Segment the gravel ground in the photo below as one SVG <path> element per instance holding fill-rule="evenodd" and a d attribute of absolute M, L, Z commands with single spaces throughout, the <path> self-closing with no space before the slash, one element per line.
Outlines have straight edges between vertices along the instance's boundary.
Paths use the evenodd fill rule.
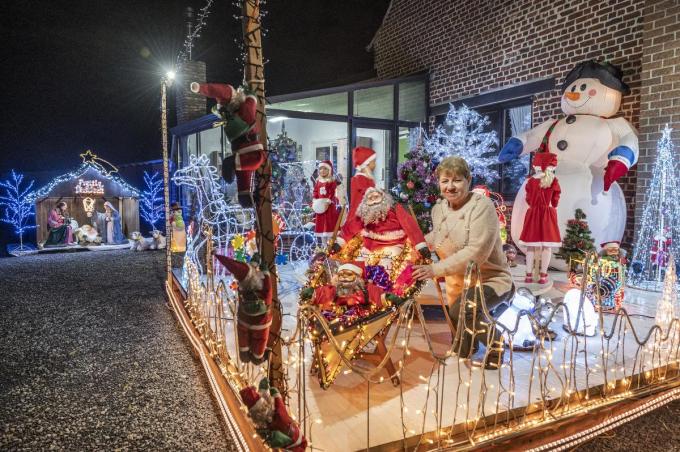
<path fill-rule="evenodd" d="M 136 253 L 125 251 L 79 252 L 0 259 L 0 450 L 231 450 L 201 367 L 166 305 L 162 288 L 164 255 L 159 252 Z"/>

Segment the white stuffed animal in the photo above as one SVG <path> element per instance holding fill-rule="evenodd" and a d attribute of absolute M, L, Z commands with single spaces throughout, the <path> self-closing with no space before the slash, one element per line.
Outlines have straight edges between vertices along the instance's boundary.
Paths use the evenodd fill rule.
<path fill-rule="evenodd" d="M 158 250 L 165 249 L 166 245 L 166 239 L 159 230 L 153 230 L 152 233 L 152 241 L 149 247 L 152 250 Z"/>
<path fill-rule="evenodd" d="M 581 312 L 579 314 L 581 294 L 581 290 L 577 288 L 573 288 L 566 293 L 563 300 L 564 306 L 563 317 L 564 315 L 564 323 L 563 328 L 567 331 L 571 331 L 579 335 L 594 336 L 597 330 L 599 318 L 594 308 L 593 302 L 586 296 L 584 298 Z"/>
<path fill-rule="evenodd" d="M 149 249 L 149 244 L 143 236 L 137 231 L 132 233 L 130 238 L 131 242 L 131 250 L 136 251 L 144 251 Z"/>

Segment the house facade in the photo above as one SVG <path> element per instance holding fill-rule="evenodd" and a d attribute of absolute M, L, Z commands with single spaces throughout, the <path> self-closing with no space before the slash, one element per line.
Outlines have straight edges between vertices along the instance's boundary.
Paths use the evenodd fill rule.
<path fill-rule="evenodd" d="M 638 165 L 619 182 L 628 202 L 627 224 L 624 242 L 631 244 L 635 225 L 640 221 L 646 188 L 650 182 L 657 142 L 666 123 L 680 127 L 680 1 L 613 0 L 609 1 L 576 0 L 567 3 L 542 0 L 484 0 L 477 2 L 457 0 L 393 0 L 369 48 L 374 52 L 375 69 L 379 78 L 388 79 L 424 71 L 429 72 L 429 123 L 440 122 L 450 103 L 468 105 L 488 115 L 503 144 L 512 135 L 518 113 L 530 114 L 531 124 L 536 125 L 552 117 L 560 117 L 560 87 L 565 76 L 574 65 L 588 59 L 605 60 L 620 67 L 632 92 L 623 99 L 622 113 L 639 131 L 640 155 Z"/>

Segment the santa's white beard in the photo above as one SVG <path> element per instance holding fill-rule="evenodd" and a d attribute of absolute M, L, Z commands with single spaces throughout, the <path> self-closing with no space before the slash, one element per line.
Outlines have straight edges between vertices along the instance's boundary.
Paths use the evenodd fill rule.
<path fill-rule="evenodd" d="M 336 296 L 348 296 L 353 294 L 362 289 L 363 289 L 363 280 L 358 278 L 352 282 L 338 282 L 336 285 Z"/>
<path fill-rule="evenodd" d="M 243 280 L 239 282 L 239 286 L 242 290 L 249 291 L 259 291 L 263 289 L 264 281 L 264 272 L 257 270 L 251 268 L 247 275 Z"/>
<path fill-rule="evenodd" d="M 261 397 L 255 405 L 249 409 L 249 415 L 258 426 L 265 427 L 270 424 L 273 418 L 275 410 L 274 409 L 274 404 L 273 397 L 265 391 L 259 392 L 260 397 Z"/>
<path fill-rule="evenodd" d="M 382 201 L 376 204 L 370 205 L 365 202 L 362 202 L 357 210 L 357 214 L 361 219 L 364 225 L 380 222 L 385 220 L 393 204 L 392 199 L 387 196 L 384 196 Z"/>

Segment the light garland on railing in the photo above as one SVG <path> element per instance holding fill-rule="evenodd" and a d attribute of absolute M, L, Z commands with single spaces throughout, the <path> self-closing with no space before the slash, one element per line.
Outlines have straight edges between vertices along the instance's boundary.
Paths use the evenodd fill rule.
<path fill-rule="evenodd" d="M 83 163 L 76 169 L 68 173 L 59 176 L 55 178 L 45 186 L 28 194 L 26 198 L 28 202 L 34 202 L 39 199 L 47 196 L 57 185 L 73 180 L 78 179 L 89 170 L 91 169 L 99 173 L 104 179 L 113 181 L 118 184 L 133 197 L 140 197 L 139 191 L 126 182 L 116 174 L 118 169 L 108 162 L 98 157 L 89 150 L 80 156 L 83 158 Z M 104 164 L 109 165 L 108 170 Z"/>

